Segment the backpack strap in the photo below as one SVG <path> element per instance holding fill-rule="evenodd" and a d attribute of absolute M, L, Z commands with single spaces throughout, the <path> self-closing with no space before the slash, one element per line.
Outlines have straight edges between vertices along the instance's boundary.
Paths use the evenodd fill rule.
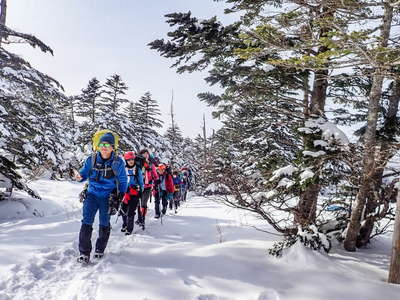
<path fill-rule="evenodd" d="M 119 162 L 118 159 L 119 158 L 117 153 L 115 151 L 113 161 L 111 167 L 115 177 L 116 185 L 117 195 L 119 195 L 119 182 L 117 174 L 118 162 Z M 97 152 L 93 152 L 91 156 L 92 161 L 91 162 L 91 168 L 90 168 L 88 180 L 90 180 L 90 175 L 92 171 L 94 168 L 97 156 Z"/>
<path fill-rule="evenodd" d="M 117 196 L 118 196 L 120 191 L 119 190 L 119 183 L 117 171 L 119 161 L 118 158 L 119 158 L 117 153 L 115 150 L 114 155 L 114 156 L 112 164 L 112 168 L 115 178 L 116 184 Z"/>

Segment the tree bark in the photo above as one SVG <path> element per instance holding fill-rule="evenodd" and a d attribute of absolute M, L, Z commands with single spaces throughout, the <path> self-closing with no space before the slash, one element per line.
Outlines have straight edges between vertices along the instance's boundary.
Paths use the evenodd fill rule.
<path fill-rule="evenodd" d="M 344 248 L 348 251 L 355 251 L 356 249 L 357 239 L 364 217 L 363 213 L 365 208 L 366 201 L 371 192 L 371 178 L 376 172 L 375 156 L 376 138 L 376 132 L 379 106 L 379 102 L 381 98 L 383 81 L 384 77 L 383 75 L 385 68 L 381 66 L 382 67 L 376 67 L 373 76 L 373 82 L 370 93 L 368 111 L 367 129 L 366 129 L 364 146 L 365 150 L 363 161 L 363 175 L 361 181 L 360 186 L 352 212 L 346 235 L 344 242 Z M 387 3 L 385 3 L 385 12 L 383 20 L 382 30 L 381 34 L 382 38 L 381 46 L 387 48 L 393 15 L 393 8 Z"/>
<path fill-rule="evenodd" d="M 314 223 L 316 217 L 317 203 L 320 190 L 320 185 L 317 183 L 311 183 L 305 187 L 304 191 L 301 193 L 295 216 L 295 223 L 299 225 L 306 226 Z M 328 83 L 328 70 L 323 70 L 315 72 L 312 96 L 310 102 L 310 109 L 309 111 L 312 116 L 318 116 L 323 115 L 325 106 Z M 304 140 L 305 149 L 314 148 L 313 142 L 315 138 L 314 136 L 306 136 Z M 327 51 L 327 48 L 323 47 L 320 51 Z"/>
<path fill-rule="evenodd" d="M 392 94 L 389 100 L 389 105 L 387 114 L 385 117 L 385 122 L 382 134 L 384 134 L 385 138 L 381 140 L 379 152 L 377 158 L 375 173 L 371 178 L 372 186 L 373 188 L 367 198 L 365 212 L 366 218 L 360 229 L 359 236 L 358 235 L 356 246 L 361 247 L 365 246 L 369 241 L 375 225 L 376 221 L 379 217 L 376 213 L 377 207 L 384 201 L 390 201 L 390 199 L 386 199 L 387 196 L 382 189 L 383 172 L 389 160 L 393 155 L 391 149 L 391 145 L 396 129 L 396 117 L 398 110 L 400 98 L 400 79 L 393 82 Z"/>
<path fill-rule="evenodd" d="M 376 69 L 374 76 L 373 83 L 370 94 L 370 99 L 369 103 L 367 129 L 365 135 L 365 141 L 364 143 L 365 151 L 363 159 L 363 174 L 359 190 L 351 215 L 350 222 L 347 229 L 346 237 L 344 243 L 344 248 L 348 251 L 356 251 L 356 241 L 361 226 L 360 222 L 364 219 L 363 214 L 364 209 L 367 197 L 371 191 L 371 178 L 375 172 L 375 157 L 376 135 L 376 131 L 379 105 L 379 101 L 381 97 L 381 93 L 383 81 L 383 77 L 381 74 L 382 69 Z"/>
<path fill-rule="evenodd" d="M 392 253 L 389 271 L 388 281 L 389 283 L 393 283 L 400 284 L 400 193 L 398 193 L 397 198 L 397 204 L 394 229 L 392 245 Z"/>
<path fill-rule="evenodd" d="M 6 25 L 6 21 L 7 5 L 7 0 L 0 0 L 1 1 L 0 6 L 1 11 L 0 12 L 0 24 L 5 25 Z M 5 37 L 0 32 L 0 46 L 1 48 L 2 41 Z"/>

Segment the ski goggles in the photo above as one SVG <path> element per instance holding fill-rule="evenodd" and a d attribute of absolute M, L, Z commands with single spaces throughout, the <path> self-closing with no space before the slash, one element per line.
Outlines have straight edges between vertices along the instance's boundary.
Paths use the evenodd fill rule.
<path fill-rule="evenodd" d="M 111 144 L 109 143 L 99 143 L 99 145 L 97 146 L 102 147 L 111 147 Z"/>

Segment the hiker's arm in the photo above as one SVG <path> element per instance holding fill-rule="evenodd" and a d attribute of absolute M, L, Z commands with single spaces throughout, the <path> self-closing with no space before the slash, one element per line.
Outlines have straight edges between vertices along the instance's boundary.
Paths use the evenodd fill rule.
<path fill-rule="evenodd" d="M 119 192 L 125 193 L 127 191 L 128 183 L 128 179 L 126 174 L 125 165 L 122 160 L 123 159 L 120 159 L 120 163 L 118 169 Z"/>
<path fill-rule="evenodd" d="M 91 166 L 91 157 L 88 157 L 86 160 L 84 165 L 79 172 L 81 179 L 78 181 L 82 182 L 86 180 L 89 176 L 89 174 Z"/>
<path fill-rule="evenodd" d="M 137 169 L 138 175 L 137 177 L 138 181 L 141 191 L 143 191 L 144 187 L 143 173 L 142 172 L 140 169 Z"/>

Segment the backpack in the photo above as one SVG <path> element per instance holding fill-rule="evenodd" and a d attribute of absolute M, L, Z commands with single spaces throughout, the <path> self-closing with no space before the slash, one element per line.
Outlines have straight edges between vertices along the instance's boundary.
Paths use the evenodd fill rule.
<path fill-rule="evenodd" d="M 135 160 L 135 164 L 137 168 L 142 169 L 143 169 L 145 161 L 145 157 L 141 156 L 143 155 L 138 154 L 137 156 L 136 154 Z"/>

